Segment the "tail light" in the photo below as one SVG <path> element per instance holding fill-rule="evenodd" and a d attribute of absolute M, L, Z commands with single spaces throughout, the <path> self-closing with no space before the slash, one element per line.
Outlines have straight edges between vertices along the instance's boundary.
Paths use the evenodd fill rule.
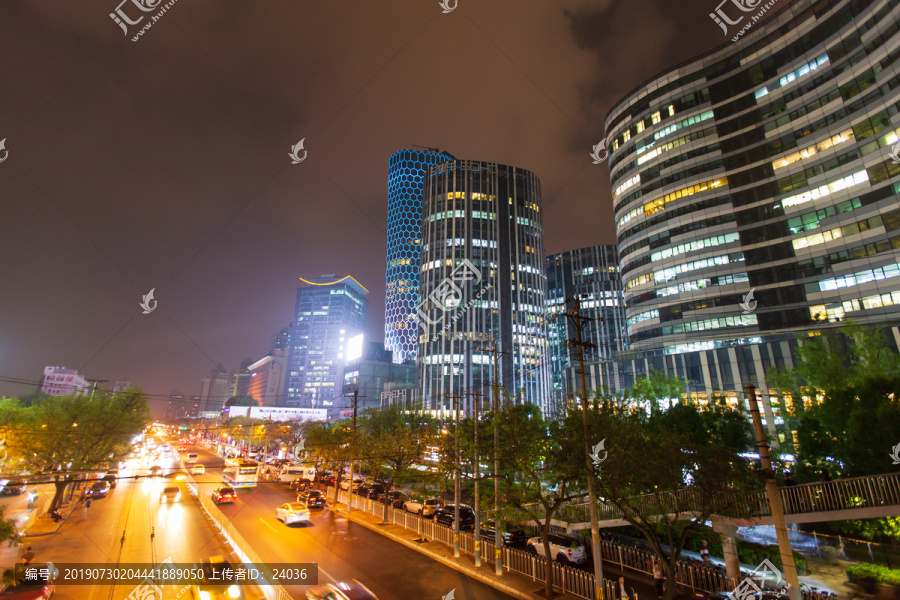
<path fill-rule="evenodd" d="M 572 553 L 572 550 L 571 549 L 567 549 L 567 553 L 570 557 Z"/>

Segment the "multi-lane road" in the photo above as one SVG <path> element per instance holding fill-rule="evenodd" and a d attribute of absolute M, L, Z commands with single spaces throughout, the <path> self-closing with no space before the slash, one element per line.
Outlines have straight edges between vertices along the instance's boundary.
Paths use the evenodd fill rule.
<path fill-rule="evenodd" d="M 286 526 L 275 518 L 276 506 L 296 499 L 286 484 L 261 482 L 256 488 L 239 490 L 237 503 L 221 505 L 218 509 L 266 563 L 317 563 L 319 583 L 359 580 L 382 600 L 418 598 L 442 598 L 455 589 L 456 599 L 503 599 L 510 597 L 365 527 L 334 513 L 330 508 L 314 509 L 309 524 Z M 179 468 L 175 456 L 129 462 L 130 471 L 123 468 L 117 488 L 110 491 L 107 497 L 94 501 L 87 518 L 82 520 L 82 511 L 79 507 L 55 535 L 27 538 L 36 553 L 35 562 L 117 564 L 134 563 L 157 564 L 170 557 L 176 563 L 197 563 L 215 555 L 228 555 L 229 550 L 187 491 L 186 482 L 144 476 L 154 463 L 169 471 Z M 107 585 L 57 586 L 56 597 L 62 599 L 108 600 L 133 597 L 136 585 Z M 209 495 L 222 480 L 223 459 L 202 446 L 188 446 L 186 451 L 198 453 L 207 474 L 193 476 L 199 494 Z M 182 503 L 161 504 L 158 497 L 164 486 L 179 485 L 183 491 Z M 186 590 L 164 587 L 164 600 L 187 600 L 192 595 Z M 24 508 L 28 501 L 24 495 L 2 500 L 13 513 Z M 286 586 L 293 598 L 304 599 L 307 586 Z"/>
<path fill-rule="evenodd" d="M 455 597 L 459 599 L 508 599 L 508 595 L 432 560 L 409 548 L 334 513 L 329 509 L 313 509 L 310 524 L 286 526 L 275 518 L 275 508 L 283 503 L 295 500 L 296 493 L 290 491 L 286 484 L 261 482 L 256 488 L 239 491 L 237 503 L 223 505 L 219 508 L 266 563 L 318 563 L 320 583 L 357 579 L 374 592 L 380 600 L 420 598 L 442 598 L 455 589 Z M 199 492 L 209 494 L 220 480 L 223 460 L 200 446 L 188 446 L 188 452 L 196 452 L 207 469 L 206 476 L 197 476 Z M 304 586 L 286 586 L 294 598 L 303 598 Z"/>

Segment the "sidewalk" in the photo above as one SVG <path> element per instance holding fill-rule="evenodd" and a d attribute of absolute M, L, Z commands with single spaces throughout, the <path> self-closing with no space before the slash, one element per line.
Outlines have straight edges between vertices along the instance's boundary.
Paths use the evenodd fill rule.
<path fill-rule="evenodd" d="M 472 556 L 462 553 L 459 558 L 454 557 L 452 547 L 437 541 L 419 542 L 420 536 L 416 532 L 394 524 L 383 525 L 381 517 L 356 509 L 348 514 L 344 503 L 339 503 L 336 511 L 330 495 L 328 507 L 341 517 L 347 518 L 450 567 L 512 596 L 524 600 L 535 600 L 544 599 L 543 592 L 544 585 L 542 580 L 533 580 L 527 576 L 504 569 L 502 577 L 495 574 L 493 564 L 489 564 L 483 555 L 481 567 L 476 567 Z M 651 577 L 636 577 L 632 574 L 625 574 L 627 587 L 635 589 L 637 600 L 655 600 L 656 596 Z M 616 580 L 622 573 L 605 562 L 604 569 L 604 578 Z M 568 593 L 557 597 L 564 598 L 579 598 Z M 675 598 L 687 598 L 691 597 L 678 594 Z"/>

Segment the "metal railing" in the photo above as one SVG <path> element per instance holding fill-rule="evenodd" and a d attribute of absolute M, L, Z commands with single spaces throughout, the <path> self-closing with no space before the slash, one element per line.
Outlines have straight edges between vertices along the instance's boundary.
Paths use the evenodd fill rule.
<path fill-rule="evenodd" d="M 531 578 L 533 582 L 544 581 L 548 564 L 552 574 L 552 585 L 555 590 L 588 600 L 592 598 L 594 579 L 593 573 L 548 560 L 535 554 L 514 548 L 502 547 L 501 554 L 504 569 Z M 401 509 L 387 508 L 388 522 L 415 531 L 424 538 L 451 546 L 453 542 L 453 529 Z M 356 510 L 383 517 L 385 510 L 384 504 L 352 494 L 350 498 L 351 506 Z M 460 551 L 468 555 L 474 555 L 475 545 L 474 533 L 460 532 Z M 487 564 L 493 564 L 495 546 L 492 540 L 481 538 L 482 558 Z M 616 582 L 604 579 L 607 598 L 616 598 Z M 347 492 L 342 490 L 339 497 L 342 502 L 347 503 Z M 632 599 L 639 600 L 633 588 L 630 588 Z M 330 487 L 327 494 L 332 498 L 334 490 Z"/>
<path fill-rule="evenodd" d="M 868 476 L 779 488 L 785 515 L 861 509 L 883 506 L 900 506 L 900 473 Z M 698 490 L 685 489 L 674 492 L 643 495 L 633 499 L 638 511 L 645 515 L 693 513 L 700 506 L 721 506 L 720 516 L 745 519 L 751 519 L 771 516 L 765 490 L 743 493 L 715 493 L 704 499 Z M 590 520 L 587 502 L 564 506 L 559 512 L 559 520 L 569 523 L 586 523 Z M 611 503 L 599 502 L 599 521 L 624 519 L 622 511 Z"/>

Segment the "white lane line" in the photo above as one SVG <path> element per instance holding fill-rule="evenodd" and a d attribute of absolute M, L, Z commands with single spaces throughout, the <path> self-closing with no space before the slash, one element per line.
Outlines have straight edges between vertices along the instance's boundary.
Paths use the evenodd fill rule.
<path fill-rule="evenodd" d="M 260 517 L 259 519 L 262 523 L 268 527 L 274 532 L 277 534 L 278 532 L 272 525 L 267 522 L 264 518 Z"/>

